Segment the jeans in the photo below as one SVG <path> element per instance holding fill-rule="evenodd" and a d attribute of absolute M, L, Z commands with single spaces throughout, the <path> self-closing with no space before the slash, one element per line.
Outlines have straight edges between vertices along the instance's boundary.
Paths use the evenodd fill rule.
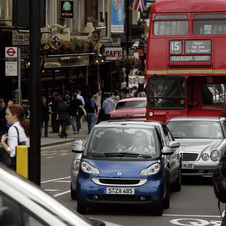
<path fill-rule="evenodd" d="M 90 132 L 94 126 L 95 124 L 96 118 L 96 114 L 94 113 L 87 113 L 87 118 L 88 128 L 88 132 Z"/>
<path fill-rule="evenodd" d="M 226 213 L 225 211 L 224 216 L 222 220 L 221 225 L 222 226 L 226 226 Z M 226 208 L 225 209 L 226 211 Z"/>
<path fill-rule="evenodd" d="M 77 130 L 79 131 L 81 128 L 81 116 L 79 115 L 75 116 L 77 117 Z"/>
<path fill-rule="evenodd" d="M 74 131 L 74 133 L 77 133 L 78 130 L 77 125 L 77 117 L 75 116 L 73 116 L 71 120 L 72 127 Z"/>
<path fill-rule="evenodd" d="M 48 135 L 48 120 L 44 121 L 42 121 L 41 124 L 41 135 L 42 133 L 43 125 L 44 127 L 44 134 L 46 138 Z M 45 123 L 45 127 L 44 125 Z"/>

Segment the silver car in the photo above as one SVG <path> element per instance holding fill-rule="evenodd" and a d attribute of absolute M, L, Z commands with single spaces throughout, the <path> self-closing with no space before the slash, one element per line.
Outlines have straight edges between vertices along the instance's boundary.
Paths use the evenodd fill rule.
<path fill-rule="evenodd" d="M 216 168 L 220 160 L 226 149 L 226 118 L 222 117 L 175 117 L 168 120 L 167 125 L 176 140 L 180 142 L 180 150 L 182 157 L 182 175 L 192 176 L 191 175 L 207 177 L 211 177 L 213 169 Z"/>
<path fill-rule="evenodd" d="M 100 220 L 90 220 L 86 218 L 74 211 L 68 208 L 62 204 L 54 198 L 45 192 L 40 188 L 28 180 L 23 178 L 0 163 L 0 226 L 13 225 L 22 225 L 31 226 L 35 225 L 40 226 L 52 225 L 56 226 L 77 225 L 81 226 L 96 225 L 108 225 L 110 226 L 117 225 L 112 223 L 99 221 Z"/>

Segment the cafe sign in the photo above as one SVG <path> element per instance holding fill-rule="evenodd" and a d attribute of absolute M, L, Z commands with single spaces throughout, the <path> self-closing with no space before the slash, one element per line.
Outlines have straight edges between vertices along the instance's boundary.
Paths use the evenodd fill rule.
<path fill-rule="evenodd" d="M 105 52 L 106 60 L 114 60 L 121 59 L 122 57 L 122 52 L 123 54 L 122 49 L 122 47 L 107 47 L 106 49 L 105 47 Z"/>

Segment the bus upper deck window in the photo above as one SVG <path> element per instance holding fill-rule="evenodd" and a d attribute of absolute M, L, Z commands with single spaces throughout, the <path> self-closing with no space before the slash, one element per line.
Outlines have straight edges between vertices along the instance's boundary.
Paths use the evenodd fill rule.
<path fill-rule="evenodd" d="M 226 34 L 226 14 L 196 14 L 194 17 L 194 19 L 198 19 L 193 21 L 193 33 L 196 35 L 211 35 Z"/>
<path fill-rule="evenodd" d="M 186 35 L 188 32 L 188 26 L 187 15 L 157 15 L 155 16 L 154 27 L 154 35 Z"/>

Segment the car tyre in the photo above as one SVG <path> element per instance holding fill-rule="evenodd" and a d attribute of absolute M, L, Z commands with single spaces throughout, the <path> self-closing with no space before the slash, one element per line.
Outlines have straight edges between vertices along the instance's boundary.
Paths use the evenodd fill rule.
<path fill-rule="evenodd" d="M 87 209 L 86 205 L 81 204 L 80 201 L 77 201 L 77 212 L 79 212 L 81 214 L 86 214 L 86 207 Z"/>
<path fill-rule="evenodd" d="M 161 198 L 158 208 L 157 206 L 153 211 L 156 216 L 162 216 L 163 212 L 164 207 L 163 209 L 164 202 L 163 204 L 163 198 Z"/>
<path fill-rule="evenodd" d="M 72 184 L 71 185 L 71 198 L 72 200 L 76 200 L 77 198 L 77 191 L 73 189 Z"/>
<path fill-rule="evenodd" d="M 168 185 L 166 188 L 166 190 L 165 195 L 163 203 L 163 207 L 167 209 L 168 208 L 170 207 L 170 190 Z"/>
<path fill-rule="evenodd" d="M 176 181 L 173 186 L 173 190 L 176 191 L 180 191 L 181 189 L 181 185 L 182 181 L 181 176 L 181 169 L 179 169 L 178 172 L 178 176 Z"/>

